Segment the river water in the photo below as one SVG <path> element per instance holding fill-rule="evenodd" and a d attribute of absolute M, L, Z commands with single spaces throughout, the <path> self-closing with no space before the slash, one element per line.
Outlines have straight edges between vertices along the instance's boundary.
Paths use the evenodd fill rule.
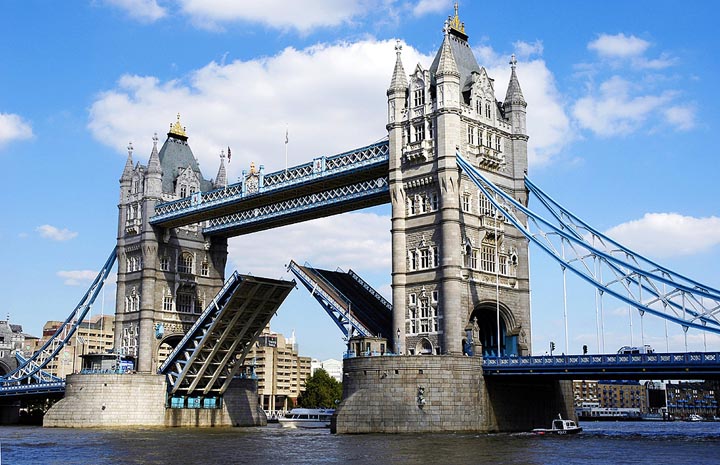
<path fill-rule="evenodd" d="M 425 464 L 633 464 L 711 465 L 720 463 L 720 423 L 652 422 L 588 422 L 581 424 L 586 431 L 576 436 L 546 437 L 524 434 L 467 434 L 333 435 L 327 430 L 292 430 L 277 427 L 193 429 L 179 428 L 157 429 L 46 429 L 38 427 L 0 427 L 1 464 L 179 464 Z"/>

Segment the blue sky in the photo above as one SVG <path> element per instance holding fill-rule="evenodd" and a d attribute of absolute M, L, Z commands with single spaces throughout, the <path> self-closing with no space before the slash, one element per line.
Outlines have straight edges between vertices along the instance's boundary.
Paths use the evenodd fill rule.
<path fill-rule="evenodd" d="M 62 3 L 32 0 L 4 3 L 0 23 L 0 161 L 5 170 L 0 238 L 1 281 L 6 292 L 2 311 L 27 332 L 38 335 L 45 320 L 66 318 L 116 242 L 118 183 L 126 158 L 128 141 L 134 142 L 134 158 L 146 164 L 155 131 L 162 139 L 179 111 L 206 179 L 216 176 L 221 148 L 233 147 L 229 178 L 235 180 L 253 161 L 271 171 L 283 168 L 285 128 L 289 128 L 289 163 L 296 164 L 370 143 L 385 136 L 386 92 L 393 69 L 395 39 L 402 40 L 404 69 L 410 74 L 418 62 L 427 68 L 442 40 L 442 22 L 453 10 L 452 1 L 322 0 L 303 2 L 210 0 L 80 0 Z M 495 80 L 496 95 L 502 99 L 508 82 L 510 54 L 518 55 L 517 71 L 528 105 L 531 160 L 530 177 L 548 193 L 595 227 L 667 266 L 714 287 L 720 287 L 720 220 L 718 216 L 715 139 L 720 122 L 719 49 L 715 21 L 719 12 L 715 2 L 698 2 L 682 7 L 671 1 L 540 2 L 517 0 L 509 6 L 477 1 L 460 2 L 460 14 L 479 62 Z M 292 259 L 322 267 L 353 269 L 383 292 L 389 294 L 390 246 L 389 208 L 383 207 L 231 239 L 229 269 L 291 279 L 282 266 Z M 303 356 L 339 358 L 344 347 L 339 331 L 304 289 L 297 289 L 279 311 L 272 328 L 288 335 L 294 328 Z M 532 250 L 533 352 L 543 353 L 551 339 L 563 350 L 561 275 L 556 266 Z M 570 352 L 577 352 L 584 343 L 595 349 L 594 293 L 570 281 Z M 626 308 L 606 301 L 606 348 L 630 344 Z M 662 332 L 646 317 L 646 341 L 664 350 Z M 670 327 L 670 350 L 684 348 L 681 329 Z M 703 349 L 702 335 L 689 332 L 690 349 Z M 105 296 L 105 312 L 114 311 L 113 287 Z M 720 350 L 720 338 L 707 336 L 708 350 Z M 634 343 L 641 341 L 636 315 Z"/>

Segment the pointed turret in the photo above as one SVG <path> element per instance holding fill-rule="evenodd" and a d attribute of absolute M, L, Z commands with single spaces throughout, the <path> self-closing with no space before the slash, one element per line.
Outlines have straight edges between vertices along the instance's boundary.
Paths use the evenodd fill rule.
<path fill-rule="evenodd" d="M 148 174 L 162 174 L 162 170 L 159 157 L 157 145 L 158 139 L 156 132 L 153 137 L 153 147 L 148 163 Z"/>
<path fill-rule="evenodd" d="M 408 84 L 401 57 L 402 46 L 399 40 L 397 40 L 395 48 L 396 54 L 396 62 L 389 90 L 404 90 L 407 88 Z"/>
<path fill-rule="evenodd" d="M 438 77 L 446 75 L 453 75 L 459 78 L 460 76 L 458 69 L 450 43 L 449 32 L 449 25 L 446 23 L 444 30 L 445 36 L 441 47 L 439 60 L 436 75 Z"/>
<path fill-rule="evenodd" d="M 516 72 L 516 67 L 517 61 L 514 54 L 513 54 L 510 61 L 511 69 L 511 75 L 505 99 L 505 105 L 516 104 L 527 106 L 527 103 L 524 98 Z"/>
<path fill-rule="evenodd" d="M 227 179 L 226 170 L 224 162 L 225 158 L 225 154 L 224 150 L 221 150 L 220 158 L 221 160 L 217 176 L 214 183 L 214 188 L 221 188 L 226 187 L 227 183 Z"/>
<path fill-rule="evenodd" d="M 126 181 L 130 181 L 132 177 L 133 169 L 133 162 L 132 158 L 133 148 L 132 142 L 130 142 L 127 147 L 128 152 L 128 156 L 126 162 L 122 175 L 120 179 L 120 182 Z"/>

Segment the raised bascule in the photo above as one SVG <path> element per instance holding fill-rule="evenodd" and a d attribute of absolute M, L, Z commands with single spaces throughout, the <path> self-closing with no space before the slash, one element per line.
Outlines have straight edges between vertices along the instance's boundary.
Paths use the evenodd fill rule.
<path fill-rule="evenodd" d="M 688 328 L 720 334 L 720 292 L 668 270 L 608 239 L 553 200 L 528 179 L 526 105 L 512 56 L 509 83 L 500 102 L 495 82 L 477 62 L 456 9 L 443 28 L 443 42 L 428 70 L 418 64 L 408 77 L 404 69 L 400 42 L 396 46 L 396 60 L 387 94 L 387 139 L 336 155 L 315 157 L 308 163 L 271 173 L 251 165 L 237 183 L 228 184 L 223 155 L 215 180 L 204 179 L 178 116 L 160 150 L 155 135 L 148 165 L 134 164 L 132 144 L 121 176 L 117 244 L 91 288 L 58 331 L 37 354 L 1 379 L 0 397 L 57 392 L 66 394 L 44 417 L 47 426 L 167 425 L 261 425 L 265 420 L 244 362 L 248 351 L 296 282 L 230 274 L 226 280 L 227 242 L 230 237 L 382 204 L 391 204 L 392 264 L 392 302 L 386 300 L 354 272 L 320 270 L 291 260 L 289 268 L 334 321 L 349 344 L 343 372 L 343 399 L 333 420 L 334 432 L 518 431 L 541 426 L 558 414 L 574 417 L 569 379 L 575 376 L 638 378 L 655 373 L 665 378 L 720 376 L 720 353 L 532 356 L 529 257 L 530 243 L 557 260 L 564 275 L 568 270 L 597 288 L 598 322 L 602 319 L 602 296 L 611 296 L 645 314 Z M 78 374 L 63 380 L 50 377 L 42 370 L 69 339 L 94 302 L 117 258 L 118 264 L 115 329 L 116 356 L 133 362 L 135 374 Z M 546 213 L 528 209 L 531 196 Z"/>

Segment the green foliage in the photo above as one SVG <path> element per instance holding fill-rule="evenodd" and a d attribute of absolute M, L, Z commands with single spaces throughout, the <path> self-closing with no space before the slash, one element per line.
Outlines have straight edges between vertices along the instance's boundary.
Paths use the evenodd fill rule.
<path fill-rule="evenodd" d="M 335 408 L 342 396 L 342 384 L 332 377 L 323 369 L 318 369 L 313 375 L 307 378 L 304 392 L 302 392 L 298 398 L 298 406 L 304 408 Z"/>

